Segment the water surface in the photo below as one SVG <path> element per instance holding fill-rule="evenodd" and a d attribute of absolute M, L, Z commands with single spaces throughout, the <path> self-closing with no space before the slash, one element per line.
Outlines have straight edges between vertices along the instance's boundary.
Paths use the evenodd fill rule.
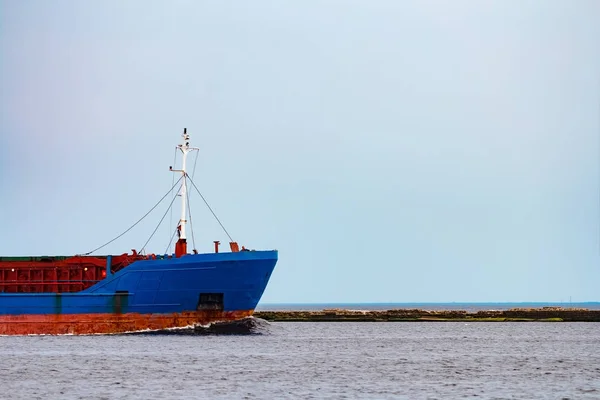
<path fill-rule="evenodd" d="M 121 399 L 234 398 L 301 398 L 442 399 L 468 397 L 506 399 L 600 399 L 600 323 L 473 323 L 451 322 L 365 323 L 344 322 L 300 323 L 265 323 L 251 335 L 160 335 L 0 337 L 0 375 L 2 379 L 0 397 L 13 399 L 48 398 L 74 399 L 87 398 Z"/>

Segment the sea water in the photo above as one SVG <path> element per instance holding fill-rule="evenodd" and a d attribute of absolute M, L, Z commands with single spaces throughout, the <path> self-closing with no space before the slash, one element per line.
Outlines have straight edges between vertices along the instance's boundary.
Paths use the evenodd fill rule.
<path fill-rule="evenodd" d="M 57 336 L 0 337 L 0 398 L 13 399 L 354 399 L 450 399 L 454 398 L 519 399 L 600 399 L 600 323 L 480 322 L 475 323 L 453 322 L 291 322 L 269 323 L 260 321 L 248 334 L 147 334 L 104 336 Z"/>

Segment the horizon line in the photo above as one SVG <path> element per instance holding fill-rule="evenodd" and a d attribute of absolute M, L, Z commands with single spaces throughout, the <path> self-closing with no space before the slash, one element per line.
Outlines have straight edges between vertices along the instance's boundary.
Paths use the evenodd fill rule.
<path fill-rule="evenodd" d="M 323 304 L 560 304 L 564 303 L 577 304 L 589 304 L 591 303 L 600 304 L 600 300 L 593 301 L 446 301 L 448 302 L 438 301 L 434 302 L 428 301 L 393 302 L 337 302 L 273 302 L 260 302 L 265 305 L 269 304 L 275 305 L 290 304 L 303 305 L 316 304 L 314 305 Z"/>

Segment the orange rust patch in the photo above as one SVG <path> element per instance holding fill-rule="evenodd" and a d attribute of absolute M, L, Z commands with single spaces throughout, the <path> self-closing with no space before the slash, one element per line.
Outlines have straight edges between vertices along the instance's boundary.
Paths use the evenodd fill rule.
<path fill-rule="evenodd" d="M 117 314 L 72 314 L 16 315 L 0 315 L 0 335 L 61 334 L 109 334 L 184 327 L 199 324 L 204 325 L 212 322 L 231 321 L 244 318 L 253 314 L 253 310 L 229 311 L 206 310 L 206 311 L 189 312 L 166 314 L 141 314 L 137 313 Z"/>

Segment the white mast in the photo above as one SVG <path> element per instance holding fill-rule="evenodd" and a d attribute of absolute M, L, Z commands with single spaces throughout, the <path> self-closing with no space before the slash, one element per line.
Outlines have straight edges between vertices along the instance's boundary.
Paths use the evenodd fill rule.
<path fill-rule="evenodd" d="M 187 187 L 186 183 L 187 179 L 186 174 L 186 167 L 187 155 L 189 151 L 189 135 L 186 128 L 184 128 L 184 132 L 182 135 L 183 141 L 178 147 L 182 153 L 182 167 L 181 171 L 182 177 L 182 183 L 180 192 L 181 200 L 181 216 L 179 224 L 180 228 L 180 239 L 186 239 L 186 232 L 185 228 L 186 222 L 187 194 Z"/>
<path fill-rule="evenodd" d="M 198 148 L 188 146 L 190 138 L 185 127 L 182 136 L 182 143 L 176 147 L 182 152 L 182 170 L 176 170 L 169 168 L 174 172 L 180 172 L 182 176 L 182 182 L 179 195 L 181 198 L 181 215 L 178 227 L 179 233 L 179 238 L 178 243 L 186 244 L 186 225 L 187 221 L 186 217 L 187 207 L 187 179 L 186 168 L 187 156 L 190 151 L 199 150 Z M 183 253 L 187 252 L 184 246 L 183 249 Z"/>

